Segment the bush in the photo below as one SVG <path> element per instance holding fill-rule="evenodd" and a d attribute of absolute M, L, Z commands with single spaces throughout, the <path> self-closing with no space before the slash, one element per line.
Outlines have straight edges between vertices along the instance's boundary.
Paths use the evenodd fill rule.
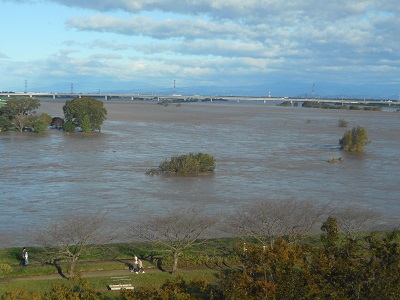
<path fill-rule="evenodd" d="M 184 175 L 192 174 L 209 172 L 213 172 L 215 168 L 215 158 L 208 154 L 199 153 L 195 155 L 191 153 L 190 154 L 172 157 L 169 161 L 167 160 L 163 162 L 160 166 L 161 171 L 168 173 L 172 173 Z"/>
<path fill-rule="evenodd" d="M 338 124 L 339 127 L 347 127 L 348 123 L 347 121 L 343 119 L 339 119 Z"/>
<path fill-rule="evenodd" d="M 343 137 L 339 140 L 339 144 L 342 150 L 350 152 L 358 152 L 363 151 L 365 146 L 368 141 L 368 136 L 366 131 L 365 128 L 359 126 L 352 129 L 353 130 L 346 131 Z"/>
<path fill-rule="evenodd" d="M 33 132 L 43 132 L 47 130 L 48 124 L 42 119 L 37 119 L 33 121 L 27 123 L 27 126 L 30 127 Z"/>
<path fill-rule="evenodd" d="M 292 106 L 292 103 L 289 101 L 285 101 L 279 104 L 276 105 L 278 106 L 282 106 L 287 107 L 288 106 Z"/>
<path fill-rule="evenodd" d="M 65 122 L 63 123 L 63 127 L 64 131 L 69 132 L 74 132 L 76 129 L 76 127 L 74 123 L 70 121 Z"/>
<path fill-rule="evenodd" d="M 13 268 L 7 264 L 0 264 L 0 274 L 7 274 L 11 272 L 12 272 Z"/>

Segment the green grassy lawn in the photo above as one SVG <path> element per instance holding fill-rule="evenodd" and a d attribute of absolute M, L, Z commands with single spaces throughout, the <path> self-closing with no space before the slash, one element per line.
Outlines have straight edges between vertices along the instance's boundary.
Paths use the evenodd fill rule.
<path fill-rule="evenodd" d="M 144 287 L 160 287 L 166 280 L 174 278 L 170 273 L 172 262 L 172 255 L 159 245 L 152 243 L 119 243 L 115 244 L 92 246 L 82 253 L 75 268 L 82 272 L 93 272 L 84 276 L 89 282 L 91 287 L 97 291 L 105 293 L 107 299 L 114 299 L 118 292 L 107 290 L 107 285 L 112 284 L 111 275 L 112 271 L 129 276 L 135 288 Z M 29 254 L 29 267 L 19 266 L 22 248 L 0 248 L 0 296 L 10 289 L 25 290 L 29 292 L 38 292 L 43 293 L 50 290 L 53 283 L 60 282 L 68 283 L 67 279 L 63 279 L 57 273 L 68 274 L 69 270 L 69 264 L 68 259 L 55 256 L 55 252 L 42 248 L 27 247 Z M 217 280 L 219 270 L 240 265 L 240 253 L 244 242 L 251 244 L 256 242 L 252 239 L 232 238 L 225 238 L 221 239 L 211 239 L 196 248 L 188 249 L 179 259 L 179 271 L 185 280 L 189 280 L 195 277 L 206 279 L 211 283 Z M 132 274 L 127 269 L 132 266 L 132 259 L 135 254 L 142 259 L 144 267 L 147 272 L 143 274 Z M 320 245 L 320 235 L 311 235 L 305 238 L 302 242 L 312 247 Z M 57 274 L 50 279 L 44 279 L 42 275 L 50 275 Z M 109 271 L 109 273 L 94 274 L 95 271 Z M 366 233 L 359 237 L 363 244 Z M 57 258 L 56 265 L 53 258 Z"/>
<path fill-rule="evenodd" d="M 153 287 L 158 288 L 167 280 L 171 280 L 177 275 L 181 275 L 186 280 L 190 280 L 194 278 L 200 278 L 208 280 L 210 282 L 215 282 L 218 278 L 218 272 L 210 269 L 202 269 L 200 270 L 184 270 L 178 271 L 176 275 L 172 276 L 169 272 L 159 272 L 140 274 L 134 274 L 127 272 L 126 276 L 129 276 L 130 280 L 126 283 L 131 283 L 135 288 L 146 287 Z M 51 290 L 52 285 L 55 283 L 62 283 L 68 285 L 67 279 L 42 279 L 39 275 L 38 277 L 22 278 L 17 280 L 13 280 L 9 282 L 0 282 L 0 295 L 3 295 L 6 291 L 13 290 L 25 290 L 30 293 L 34 292 L 42 295 Z M 112 291 L 108 290 L 108 285 L 114 283 L 109 275 L 103 277 L 92 277 L 88 278 L 90 288 L 100 292 L 104 293 L 105 299 L 116 299 L 119 291 Z"/>

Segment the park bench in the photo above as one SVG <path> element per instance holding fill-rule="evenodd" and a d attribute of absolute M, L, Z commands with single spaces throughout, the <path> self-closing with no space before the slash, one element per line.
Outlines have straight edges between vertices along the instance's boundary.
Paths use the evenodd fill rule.
<path fill-rule="evenodd" d="M 111 279 L 113 283 L 108 286 L 110 290 L 114 290 L 129 289 L 131 290 L 134 289 L 134 288 L 131 283 L 129 283 L 131 280 L 129 276 L 120 276 L 118 277 L 111 277 Z"/>

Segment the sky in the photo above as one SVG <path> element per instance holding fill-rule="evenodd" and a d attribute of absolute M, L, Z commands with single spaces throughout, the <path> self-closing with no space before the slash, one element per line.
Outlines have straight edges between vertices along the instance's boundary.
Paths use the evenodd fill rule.
<path fill-rule="evenodd" d="M 103 93 L 158 93 L 169 94 L 262 96 L 387 98 L 400 101 L 400 5 L 394 0 L 177 0 L 0 0 L 0 91 Z"/>

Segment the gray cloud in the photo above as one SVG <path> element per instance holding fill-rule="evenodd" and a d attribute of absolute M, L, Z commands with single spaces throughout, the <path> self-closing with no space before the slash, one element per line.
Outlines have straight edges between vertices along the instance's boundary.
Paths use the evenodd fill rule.
<path fill-rule="evenodd" d="M 399 37 L 400 33 L 400 7 L 394 0 L 338 0 L 334 1 L 304 0 L 283 1 L 279 0 L 187 0 L 174 1 L 170 0 L 101 0 L 93 1 L 71 0 L 46 0 L 70 7 L 82 8 L 82 14 L 66 19 L 66 29 L 81 32 L 106 33 L 112 36 L 124 36 L 123 43 L 98 37 L 84 42 L 66 41 L 63 46 L 71 53 L 59 53 L 48 60 L 46 65 L 54 64 L 62 73 L 76 70 L 83 73 L 116 74 L 130 78 L 135 75 L 142 76 L 144 70 L 152 76 L 167 76 L 177 74 L 199 80 L 203 75 L 221 79 L 221 74 L 233 77 L 254 78 L 276 74 L 289 74 L 299 80 L 317 80 L 322 77 L 338 81 L 346 81 L 343 72 L 361 82 L 370 82 L 378 78 L 396 83 L 400 69 Z M 104 52 L 100 54 L 92 54 L 84 58 L 73 54 L 81 48 Z"/>

